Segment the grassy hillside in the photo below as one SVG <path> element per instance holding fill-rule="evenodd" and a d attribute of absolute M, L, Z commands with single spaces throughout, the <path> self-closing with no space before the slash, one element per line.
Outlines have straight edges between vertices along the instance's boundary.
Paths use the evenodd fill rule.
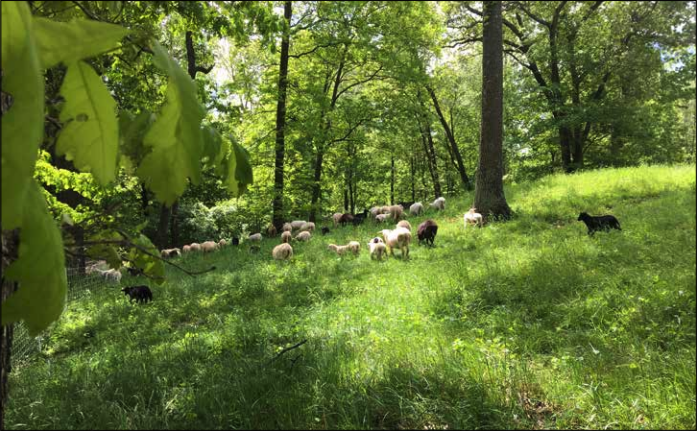
<path fill-rule="evenodd" d="M 179 262 L 193 269 L 215 264 L 217 271 L 193 278 L 171 270 L 166 285 L 153 287 L 154 302 L 140 306 L 130 304 L 117 288 L 104 288 L 71 305 L 51 333 L 43 357 L 13 370 L 7 428 L 472 428 L 696 428 L 696 166 L 605 170 L 548 178 L 507 188 L 508 201 L 517 215 L 513 221 L 464 230 L 462 216 L 472 201 L 471 195 L 449 200 L 445 213 L 431 214 L 440 226 L 435 248 L 413 246 L 408 262 L 397 258 L 381 263 L 370 261 L 365 244 L 379 229 L 373 224 L 334 230 L 328 237 L 315 236 L 309 244 L 294 244 L 295 257 L 289 264 L 270 260 L 275 240 L 264 240 L 260 254 L 250 253 L 246 247 L 231 247 L 214 255 L 182 258 Z M 580 211 L 616 214 L 624 230 L 587 237 L 585 225 L 575 220 Z M 327 249 L 328 242 L 342 243 L 356 239 L 364 246 L 359 258 L 339 258 Z M 308 342 L 272 360 L 279 351 L 304 340 Z M 414 229 L 426 217 L 409 218 Z"/>

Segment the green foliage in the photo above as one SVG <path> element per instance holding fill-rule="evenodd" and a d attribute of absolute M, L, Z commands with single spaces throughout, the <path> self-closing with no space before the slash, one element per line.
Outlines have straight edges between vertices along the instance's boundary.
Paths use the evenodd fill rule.
<path fill-rule="evenodd" d="M 66 125 L 59 135 L 56 149 L 58 154 L 65 154 L 67 160 L 72 160 L 76 168 L 84 172 L 91 172 L 102 185 L 106 185 L 115 179 L 117 163 L 118 139 L 118 127 L 115 108 L 116 104 L 101 79 L 90 66 L 83 62 L 70 63 L 61 88 L 61 95 L 67 100 L 60 114 L 60 120 Z"/>
<path fill-rule="evenodd" d="M 134 263 L 136 267 L 142 269 L 145 274 L 159 284 L 165 283 L 165 272 L 163 262 L 157 258 L 159 251 L 145 235 L 140 234 L 131 240 L 137 247 L 132 248 L 127 254 L 127 258 Z"/>
<path fill-rule="evenodd" d="M 38 17 L 33 20 L 34 31 L 41 61 L 42 68 L 47 69 L 62 62 L 68 65 L 83 59 L 97 55 L 115 48 L 123 37 L 130 33 L 128 29 L 117 25 L 89 20 L 76 20 L 68 23 L 55 21 Z"/>
<path fill-rule="evenodd" d="M 25 321 L 31 335 L 35 336 L 61 315 L 65 304 L 67 281 L 64 263 L 63 243 L 59 230 L 49 213 L 44 199 L 36 184 L 32 182 L 26 197 L 22 223 L 20 227 L 20 242 L 18 259 L 9 266 L 3 275 L 8 279 L 19 282 L 22 287 L 2 304 L 2 326 L 21 320 Z"/>
<path fill-rule="evenodd" d="M 26 218 L 23 213 L 29 189 L 33 187 L 32 174 L 43 132 L 43 114 L 44 84 L 34 34 L 32 30 L 32 19 L 26 2 L 4 2 L 2 6 L 2 91 L 12 97 L 13 102 L 8 112 L 2 116 L 2 229 L 12 229 L 20 226 Z"/>

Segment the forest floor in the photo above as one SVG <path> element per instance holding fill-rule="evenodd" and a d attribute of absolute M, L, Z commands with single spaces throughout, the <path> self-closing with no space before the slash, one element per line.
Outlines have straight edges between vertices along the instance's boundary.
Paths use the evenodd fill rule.
<path fill-rule="evenodd" d="M 217 270 L 194 278 L 168 268 L 168 281 L 162 286 L 152 285 L 154 302 L 144 305 L 130 304 L 118 288 L 102 288 L 71 304 L 45 340 L 42 355 L 13 369 L 6 419 L 7 429 L 68 428 L 94 429 L 115 428 L 414 428 L 418 429 L 537 428 L 696 428 L 696 166 L 659 167 L 596 170 L 573 175 L 558 175 L 506 187 L 507 198 L 516 215 L 513 220 L 464 230 L 462 216 L 473 200 L 471 194 L 447 200 L 447 211 L 410 218 L 414 233 L 419 222 L 432 216 L 440 226 L 434 248 L 412 244 L 409 261 L 393 258 L 381 263 L 369 260 L 366 244 L 380 230 L 375 224 L 334 229 L 326 238 L 318 234 L 307 244 L 295 244 L 292 262 L 273 262 L 270 251 L 279 240 L 264 239 L 259 253 L 251 253 L 245 244 L 205 256 L 187 256 L 178 262 L 191 269 L 216 265 Z M 585 225 L 576 219 L 580 212 L 615 214 L 624 230 L 587 236 Z M 326 248 L 328 243 L 344 244 L 352 239 L 362 242 L 361 256 L 340 258 Z M 123 278 L 122 285 L 139 284 L 146 280 Z M 305 343 L 278 356 L 282 349 Z"/>

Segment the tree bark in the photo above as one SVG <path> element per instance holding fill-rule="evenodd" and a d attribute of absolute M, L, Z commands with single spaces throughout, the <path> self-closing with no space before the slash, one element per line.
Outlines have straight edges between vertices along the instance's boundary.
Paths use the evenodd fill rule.
<path fill-rule="evenodd" d="M 178 222 L 178 212 L 179 204 L 177 200 L 171 207 L 171 211 L 170 224 L 171 225 L 170 232 L 170 239 L 171 243 L 174 247 L 178 246 L 179 229 Z"/>
<path fill-rule="evenodd" d="M 504 194 L 502 177 L 503 173 L 502 153 L 503 105 L 503 61 L 501 1 L 485 1 L 484 6 L 483 45 L 483 76 L 480 154 L 475 193 L 475 206 L 482 215 L 506 219 L 510 217 L 511 211 L 506 201 Z"/>
<path fill-rule="evenodd" d="M 391 174 L 390 195 L 390 205 L 394 205 L 395 202 L 394 195 L 395 171 L 395 165 L 394 156 L 391 155 Z"/>
<path fill-rule="evenodd" d="M 290 23 L 292 15 L 292 2 L 287 0 L 284 4 L 284 16 L 287 26 L 282 36 L 278 89 L 278 94 L 276 118 L 275 168 L 274 175 L 274 187 L 273 210 L 272 222 L 279 232 L 283 224 L 283 201 L 284 179 L 285 139 L 286 102 L 287 96 L 289 54 L 290 44 Z"/>
<path fill-rule="evenodd" d="M 4 429 L 4 413 L 6 401 L 8 400 L 8 381 L 11 370 L 11 356 L 13 336 L 13 324 L 2 326 L 2 332 L 0 336 L 0 429 Z M 5 270 L 18 256 L 18 230 L 11 231 L 3 231 L 1 236 L 2 242 L 2 284 L 1 299 L 3 304 L 9 296 L 17 290 L 17 283 L 6 280 L 4 276 Z"/>
<path fill-rule="evenodd" d="M 317 207 L 319 203 L 321 192 L 321 183 L 322 169 L 324 154 L 324 150 L 320 147 L 317 152 L 316 157 L 314 172 L 312 193 L 311 198 L 311 207 L 309 215 L 309 221 L 314 222 L 316 221 L 316 213 L 318 209 Z"/>
<path fill-rule="evenodd" d="M 427 150 L 429 157 L 431 166 L 433 167 L 433 175 L 434 187 L 435 199 L 439 198 L 442 194 L 437 162 L 435 148 L 432 135 L 431 130 L 430 124 L 427 123 L 425 132 L 427 145 Z"/>
<path fill-rule="evenodd" d="M 438 117 L 444 129 L 450 148 L 452 156 L 456 159 L 457 167 L 463 186 L 466 190 L 471 190 L 472 186 L 466 172 L 461 154 L 457 145 L 452 131 L 441 110 L 435 91 L 429 86 L 426 87 L 430 95 Z"/>
<path fill-rule="evenodd" d="M 415 168 L 414 157 L 413 155 L 410 159 L 410 164 L 411 186 L 411 201 L 414 202 L 416 201 L 415 186 Z"/>
<path fill-rule="evenodd" d="M 160 214 L 158 226 L 157 244 L 160 249 L 168 248 L 168 228 L 169 220 L 171 213 L 171 208 L 164 204 L 160 204 Z"/>

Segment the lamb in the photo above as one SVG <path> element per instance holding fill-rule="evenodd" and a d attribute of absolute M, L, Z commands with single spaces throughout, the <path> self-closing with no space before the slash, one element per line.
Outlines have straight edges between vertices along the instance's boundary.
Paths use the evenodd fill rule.
<path fill-rule="evenodd" d="M 391 256 L 394 255 L 393 250 L 394 248 L 399 247 L 403 258 L 407 258 L 409 255 L 409 245 L 411 241 L 411 235 L 410 231 L 401 227 L 399 227 L 391 231 L 387 229 L 381 231 Z"/>
<path fill-rule="evenodd" d="M 302 231 L 296 235 L 295 239 L 301 241 L 309 241 L 311 238 L 311 233 L 307 231 Z"/>
<path fill-rule="evenodd" d="M 472 207 L 464 216 L 464 224 L 466 229 L 469 224 L 478 225 L 482 228 L 483 222 L 483 216 L 479 213 L 476 212 L 476 208 Z"/>
<path fill-rule="evenodd" d="M 276 236 L 277 232 L 277 231 L 276 227 L 272 224 L 270 224 L 267 229 L 266 232 L 268 237 L 271 237 L 269 238 Z"/>
<path fill-rule="evenodd" d="M 218 244 L 221 248 L 227 245 L 227 241 L 224 239 L 220 239 Z"/>
<path fill-rule="evenodd" d="M 193 252 L 197 252 L 201 251 L 201 245 L 197 243 L 192 243 L 190 246 L 190 250 Z"/>
<path fill-rule="evenodd" d="M 433 246 L 435 237 L 437 233 L 438 229 L 438 225 L 431 219 L 427 219 L 418 226 L 417 234 L 419 243 L 423 241 Z"/>
<path fill-rule="evenodd" d="M 374 237 L 368 244 L 370 257 L 373 261 L 373 259 L 381 260 L 385 254 L 387 257 L 386 250 L 386 246 L 382 239 L 378 237 Z"/>
<path fill-rule="evenodd" d="M 255 233 L 249 235 L 248 240 L 254 242 L 259 242 L 262 240 L 262 236 L 261 233 Z"/>
<path fill-rule="evenodd" d="M 281 235 L 281 239 L 282 243 L 288 243 L 291 241 L 292 237 L 292 236 L 291 232 L 288 231 L 284 231 Z"/>
<path fill-rule="evenodd" d="M 207 253 L 215 251 L 219 249 L 219 244 L 213 241 L 207 241 L 201 244 L 201 250 L 205 253 Z"/>
<path fill-rule="evenodd" d="M 292 227 L 291 223 L 284 223 L 282 229 L 284 231 L 292 231 Z"/>
<path fill-rule="evenodd" d="M 441 210 L 445 210 L 445 198 L 441 197 L 438 197 L 434 202 L 430 204 L 431 209 Z"/>
<path fill-rule="evenodd" d="M 577 220 L 584 222 L 588 229 L 588 235 L 591 236 L 597 231 L 608 231 L 613 228 L 613 229 L 622 230 L 619 222 L 614 215 L 591 216 L 585 212 L 581 212 Z"/>
<path fill-rule="evenodd" d="M 396 227 L 403 227 L 407 229 L 411 232 L 411 227 L 410 223 L 406 220 L 401 220 L 401 221 L 397 223 Z"/>
<path fill-rule="evenodd" d="M 390 214 L 378 214 L 375 218 L 376 223 L 383 223 L 388 219 L 389 215 Z"/>
<path fill-rule="evenodd" d="M 424 210 L 424 208 L 421 202 L 419 202 L 412 204 L 409 208 L 410 214 L 413 215 L 420 215 Z"/>
<path fill-rule="evenodd" d="M 337 227 L 343 214 L 344 213 L 335 213 L 332 215 L 333 223 L 334 221 L 334 226 Z"/>
<path fill-rule="evenodd" d="M 180 250 L 179 248 L 172 248 L 170 249 L 165 249 L 161 250 L 161 257 L 165 258 L 169 258 L 181 255 Z"/>
<path fill-rule="evenodd" d="M 395 221 L 396 221 L 400 220 L 403 216 L 404 212 L 404 208 L 400 205 L 394 205 L 390 206 L 390 211 L 389 213 L 391 218 Z"/>
<path fill-rule="evenodd" d="M 353 253 L 354 255 L 358 255 L 360 251 L 360 242 L 352 241 L 347 244 L 348 245 L 340 246 L 333 244 L 328 244 L 328 249 L 332 250 L 336 252 L 338 256 L 341 256 L 349 253 Z"/>
<path fill-rule="evenodd" d="M 300 229 L 302 231 L 306 231 L 313 232 L 315 229 L 315 223 L 311 222 L 307 222 L 303 224 Z"/>
<path fill-rule="evenodd" d="M 299 230 L 306 222 L 307 221 L 299 220 L 295 220 L 290 223 L 293 230 Z"/>
<path fill-rule="evenodd" d="M 125 287 L 120 290 L 130 297 L 129 303 L 136 299 L 136 303 L 147 303 L 148 301 L 152 301 L 153 296 L 151 291 L 148 286 L 144 285 L 137 286 Z"/>
<path fill-rule="evenodd" d="M 321 230 L 321 232 L 323 236 L 329 233 L 330 233 L 330 229 L 327 227 L 323 227 Z"/>
<path fill-rule="evenodd" d="M 282 243 L 274 247 L 272 251 L 272 255 L 275 260 L 288 260 L 293 257 L 293 250 L 290 244 L 286 243 Z"/>

